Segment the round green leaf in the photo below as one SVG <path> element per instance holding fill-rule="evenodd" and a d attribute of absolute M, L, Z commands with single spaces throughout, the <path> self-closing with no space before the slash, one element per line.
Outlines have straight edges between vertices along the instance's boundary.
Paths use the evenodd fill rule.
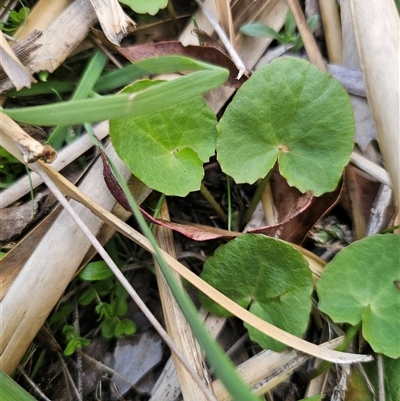
<path fill-rule="evenodd" d="M 221 292 L 243 307 L 248 309 L 256 315 L 280 328 L 300 337 L 306 329 L 311 308 L 311 295 L 313 284 L 310 270 L 306 261 L 300 253 L 286 242 L 262 235 L 244 234 L 226 244 L 219 247 L 213 256 L 207 259 L 201 277 Z M 251 339 L 263 347 L 278 351 L 285 349 L 284 345 L 266 336 L 250 326 L 246 325 Z M 205 308 L 218 315 L 229 316 L 229 313 L 200 292 L 200 299 Z"/>
<path fill-rule="evenodd" d="M 107 278 L 112 276 L 113 274 L 112 272 L 106 263 L 107 262 L 101 261 L 95 261 L 97 262 L 93 262 L 89 263 L 79 274 L 79 277 L 83 280 L 94 281 L 99 280 L 103 280 Z"/>
<path fill-rule="evenodd" d="M 128 5 L 131 9 L 137 13 L 142 14 L 146 14 L 154 15 L 161 9 L 165 8 L 168 4 L 168 0 L 119 0 L 119 2 Z"/>
<path fill-rule="evenodd" d="M 216 117 L 199 95 L 188 102 L 178 104 L 159 112 L 144 116 L 110 121 L 110 135 L 116 151 L 134 175 L 150 187 L 167 195 L 186 196 L 189 192 L 198 190 L 204 174 L 203 165 L 215 152 L 216 132 Z M 124 92 L 134 92 L 143 89 L 143 84 L 149 86 L 157 83 L 146 81 L 133 84 L 124 90 Z"/>
<path fill-rule="evenodd" d="M 353 243 L 339 252 L 325 268 L 317 286 L 319 301 L 319 309 L 330 316 L 336 322 L 345 322 L 354 325 L 362 321 L 362 331 L 364 337 L 375 351 L 393 358 L 400 358 L 400 343 L 399 339 L 400 321 L 400 293 L 395 284 L 400 278 L 400 236 L 394 235 L 375 235 Z"/>
<path fill-rule="evenodd" d="M 219 162 L 223 171 L 240 183 L 253 183 L 258 179 L 266 176 L 278 160 L 281 174 L 287 179 L 288 183 L 303 192 L 312 190 L 316 196 L 335 189 L 344 167 L 348 162 L 353 146 L 354 122 L 352 108 L 347 93 L 333 77 L 319 70 L 308 62 L 290 57 L 278 59 L 256 71 L 246 83 L 240 88 L 218 124 L 217 153 Z"/>

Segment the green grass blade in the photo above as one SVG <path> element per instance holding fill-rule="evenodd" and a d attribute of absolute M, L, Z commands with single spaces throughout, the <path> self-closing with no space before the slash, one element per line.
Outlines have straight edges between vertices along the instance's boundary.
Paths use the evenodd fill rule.
<path fill-rule="evenodd" d="M 0 370 L 0 397 L 2 401 L 35 401 L 35 399 L 18 384 L 4 372 Z"/>
<path fill-rule="evenodd" d="M 39 82 L 31 86 L 31 88 L 24 88 L 18 91 L 16 90 L 10 90 L 4 94 L 8 97 L 19 97 L 34 96 L 46 94 L 61 93 L 69 92 L 73 91 L 76 86 L 73 82 L 66 82 L 48 81 L 46 82 Z"/>
<path fill-rule="evenodd" d="M 167 56 L 158 58 L 151 58 L 127 65 L 126 67 L 106 73 L 98 79 L 94 87 L 95 92 L 103 93 L 120 88 L 146 76 L 167 73 L 172 73 L 185 70 L 192 71 L 210 69 L 211 66 L 202 62 L 194 60 L 181 56 Z M 19 91 L 11 90 L 5 94 L 10 97 L 18 97 L 31 96 L 54 93 L 54 91 L 61 93 L 69 92 L 73 91 L 76 85 L 70 82 L 63 82 L 50 81 L 46 82 L 41 82 L 33 84 L 31 88 L 24 88 Z"/>
<path fill-rule="evenodd" d="M 79 99 L 86 98 L 93 89 L 101 74 L 107 62 L 108 58 L 101 50 L 97 50 L 95 54 L 91 58 L 86 67 L 83 73 L 79 83 L 73 95 L 72 94 L 72 99 Z"/>
<path fill-rule="evenodd" d="M 111 95 L 100 98 L 75 100 L 43 106 L 29 107 L 18 109 L 6 109 L 0 108 L 0 111 L 8 115 L 16 121 L 34 125 L 48 126 L 80 124 L 88 122 L 97 122 L 105 120 L 138 116 L 148 114 L 161 110 L 179 102 L 186 101 L 195 96 L 206 92 L 224 83 L 228 77 L 228 70 L 216 67 L 214 70 L 198 71 L 171 81 L 165 82 L 137 93 L 136 95 L 128 94 Z"/>
<path fill-rule="evenodd" d="M 214 67 L 209 64 L 182 56 L 166 56 L 164 57 L 159 57 L 146 59 L 127 66 L 119 70 L 113 71 L 102 76 L 99 79 L 95 86 L 95 91 L 103 93 L 111 90 L 125 86 L 138 79 L 151 75 L 174 73 L 180 71 L 194 71 L 207 70 L 220 67 Z"/>
<path fill-rule="evenodd" d="M 95 84 L 99 78 L 107 62 L 108 58 L 101 50 L 97 50 L 91 58 L 88 63 L 72 96 L 71 100 L 83 99 L 88 97 L 88 96 L 92 91 Z M 58 144 L 61 145 L 56 148 L 61 147 L 67 133 L 67 126 L 63 125 L 57 125 L 50 136 L 47 141 L 48 144 L 54 143 L 58 138 Z"/>

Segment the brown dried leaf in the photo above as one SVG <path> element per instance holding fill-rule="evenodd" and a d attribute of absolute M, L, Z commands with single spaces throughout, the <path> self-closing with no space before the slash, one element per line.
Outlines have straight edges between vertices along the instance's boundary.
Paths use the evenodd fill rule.
<path fill-rule="evenodd" d="M 337 203 L 339 195 L 341 191 L 341 185 L 334 191 L 323 195 L 319 197 L 314 197 L 311 195 L 310 203 L 303 211 L 295 216 L 283 226 L 279 236 L 283 240 L 291 242 L 295 244 L 301 244 L 306 237 L 310 229 Z M 275 174 L 271 181 L 275 205 L 278 209 L 282 208 L 287 209 L 287 199 L 294 196 L 295 188 L 290 188 L 289 192 L 286 181 L 281 177 Z M 282 213 L 278 211 L 279 216 Z"/>
<path fill-rule="evenodd" d="M 271 236 L 275 235 L 277 231 L 295 217 L 303 212 L 309 206 L 312 199 L 312 193 L 308 192 L 305 194 L 300 193 L 297 189 L 290 187 L 282 177 L 279 185 L 284 188 L 278 194 L 279 204 L 280 206 L 278 210 L 279 222 L 273 225 L 260 227 L 246 231 L 252 233 L 257 233 Z M 144 217 L 151 223 L 168 228 L 196 241 L 205 241 L 219 238 L 232 239 L 242 233 L 196 224 L 184 224 L 173 222 L 168 220 L 156 219 L 144 210 L 139 208 Z M 128 200 L 122 190 L 113 174 L 112 170 L 103 152 L 100 149 L 100 153 L 103 163 L 103 175 L 107 186 L 117 201 L 127 210 L 131 211 Z"/>
<path fill-rule="evenodd" d="M 225 53 L 213 46 L 194 46 L 190 45 L 185 47 L 178 41 L 169 41 L 167 42 L 161 42 L 137 46 L 115 47 L 116 50 L 130 61 L 135 62 L 152 57 L 158 57 L 170 55 L 180 55 L 196 59 L 223 67 L 229 70 L 230 74 L 227 83 L 230 87 L 238 88 L 249 78 L 246 76 L 242 76 L 240 80 L 237 80 L 238 70 L 233 62 Z"/>

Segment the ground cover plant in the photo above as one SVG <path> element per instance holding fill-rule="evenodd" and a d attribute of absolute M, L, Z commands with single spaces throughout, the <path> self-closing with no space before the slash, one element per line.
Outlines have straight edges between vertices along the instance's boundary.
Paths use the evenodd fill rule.
<path fill-rule="evenodd" d="M 400 241 L 389 204 L 389 218 L 374 233 L 365 229 L 360 237 L 356 230 L 361 220 L 368 221 L 376 191 L 357 199 L 373 185 L 351 177 L 356 123 L 350 96 L 338 81 L 315 64 L 306 36 L 294 36 L 297 15 L 292 7 L 293 15 L 282 9 L 283 34 L 274 33 L 275 40 L 293 43 L 297 52 L 304 41 L 310 61 L 291 56 L 280 57 L 237 82 L 237 69 L 227 62 L 225 55 L 195 47 L 167 55 L 176 44 L 126 46 L 122 54 L 133 62 L 118 70 L 106 71 L 110 58 L 101 48 L 89 52 L 90 56 L 70 61 L 84 72 L 71 79 L 67 63 L 28 90 L 4 92 L 10 100 L 1 107 L 2 131 L 7 132 L 10 120 L 47 129 L 47 144 L 60 149 L 85 130 L 100 159 L 94 187 L 102 189 L 91 198 L 42 163 L 35 162 L 20 143 L 17 149 L 5 142 L 1 165 L 6 182 L 2 186 L 10 186 L 15 179 L 9 163 L 29 162 L 30 168 L 40 175 L 67 211 L 66 195 L 82 204 L 114 230 L 96 237 L 80 237 L 74 222 L 71 236 L 78 242 L 56 266 L 65 272 L 52 282 L 53 292 L 60 292 L 51 302 L 41 295 L 43 321 L 52 312 L 42 332 L 45 347 L 37 347 L 38 339 L 26 350 L 38 330 L 35 325 L 29 344 L 18 346 L 16 322 L 5 332 L 1 368 L 29 388 L 41 389 L 23 381 L 42 380 L 41 388 L 55 399 L 174 399 L 158 391 L 148 373 L 162 366 L 162 360 L 149 361 L 160 353 L 143 316 L 150 321 L 181 364 L 182 358 L 160 325 L 150 314 L 161 315 L 157 298 L 162 297 L 165 325 L 174 333 L 162 291 L 163 279 L 188 323 L 177 328 L 176 341 L 191 328 L 203 350 L 214 379 L 220 379 L 228 393 L 217 393 L 218 381 L 207 387 L 192 373 L 198 386 L 193 394 L 179 375 L 184 400 L 191 394 L 210 399 L 256 400 L 322 399 L 342 391 L 342 400 L 395 400 L 399 398 L 400 343 L 399 338 L 400 306 L 399 275 Z M 198 315 L 197 301 L 214 315 L 232 318 L 233 338 L 245 337 L 242 355 L 252 351 L 267 358 L 289 358 L 275 371 L 255 379 L 242 379 L 220 345 L 210 336 Z M 194 274 L 164 250 L 163 240 L 175 230 L 175 239 L 199 274 Z M 202 95 L 223 85 L 234 87 L 218 113 Z M 168 5 L 166 1 L 127 3 L 137 13 L 154 15 Z M 267 221 L 240 233 L 261 197 Z M 65 361 L 76 368 L 77 385 L 58 376 L 54 386 L 47 371 L 52 365 L 67 377 Z M 313 379 L 328 372 L 335 382 L 312 392 L 305 388 Z M 98 138 L 95 123 L 110 119 L 108 131 L 112 148 Z M 10 295 L 19 291 L 2 279 L 8 285 L 2 303 L 6 314 L 18 301 Z M 122 206 L 115 217 L 101 202 L 103 192 Z M 4 255 L 2 271 L 6 272 L 26 240 Z M 344 337 L 329 350 L 317 344 L 330 340 L 332 332 Z M 62 252 L 62 238 L 44 264 L 49 266 Z M 78 210 L 73 219 L 83 230 L 90 218 Z M 267 376 L 275 377 L 262 392 L 251 392 Z M 315 224 L 333 209 L 333 226 Z M 180 222 L 170 222 L 164 212 L 166 195 L 173 215 Z M 322 241 L 326 261 L 311 254 L 304 247 L 317 251 Z M 318 366 L 306 366 L 307 354 L 325 361 Z M 35 254 L 41 241 L 30 236 L 31 251 L 23 254 Z M 7 355 L 10 348 L 22 353 L 16 363 Z M 140 314 L 130 297 L 138 304 L 137 291 L 144 299 Z M 345 373 L 342 364 L 365 362 Z M 158 74 L 180 73 L 176 79 L 166 80 Z M 118 360 L 123 354 L 141 368 Z M 136 379 L 127 377 L 134 370 L 144 370 Z M 118 47 L 105 42 L 122 60 Z M 254 35 L 255 25 L 241 29 Z M 140 180 L 128 186 L 130 174 Z M 349 241 L 344 232 L 353 229 L 354 235 Z M 29 293 L 35 294 L 35 287 L 25 282 Z M 81 248 L 85 248 L 76 263 L 72 261 Z M 365 210 L 355 204 L 359 199 L 367 205 Z M 273 363 L 266 359 L 255 370 Z M 205 366 L 201 357 L 190 362 Z M 29 280 L 39 286 L 44 278 Z M 182 286 L 175 273 L 187 280 Z M 140 210 L 138 205 L 153 191 Z M 8 24 L 17 23 L 18 12 Z M 115 229 L 125 236 L 113 237 Z M 134 214 L 128 225 L 123 222 Z M 118 393 L 128 383 L 123 395 Z M 127 338 L 129 349 L 122 345 Z M 205 264 L 191 260 L 194 256 Z M 171 2 L 168 11 L 174 14 Z M 140 349 L 142 339 L 147 345 Z"/>

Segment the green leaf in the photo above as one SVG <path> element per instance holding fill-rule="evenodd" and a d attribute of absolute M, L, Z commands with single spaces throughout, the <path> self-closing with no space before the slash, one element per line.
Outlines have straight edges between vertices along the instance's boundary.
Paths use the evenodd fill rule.
<path fill-rule="evenodd" d="M 248 36 L 255 37 L 269 37 L 278 41 L 281 42 L 282 38 L 275 30 L 268 26 L 264 24 L 260 23 L 251 23 L 244 25 L 240 28 L 240 32 Z"/>
<path fill-rule="evenodd" d="M 40 106 L 29 107 L 17 109 L 5 109 L 0 107 L 0 111 L 8 115 L 15 120 L 29 124 L 47 126 L 80 124 L 120 118 L 136 117 L 157 112 L 178 103 L 191 100 L 194 96 L 204 93 L 222 84 L 227 80 L 229 72 L 224 69 L 184 57 L 168 56 L 150 60 L 162 70 L 163 64 L 168 71 L 173 67 L 177 70 L 195 70 L 195 72 L 147 89 L 135 95 L 129 94 L 108 95 L 100 98 L 80 99 Z"/>
<path fill-rule="evenodd" d="M 102 322 L 101 329 L 102 335 L 106 338 L 111 338 L 115 336 L 115 334 L 116 328 L 120 320 L 117 316 L 112 318 L 107 318 Z"/>
<path fill-rule="evenodd" d="M 52 324 L 57 323 L 63 320 L 66 320 L 69 315 L 71 314 L 74 309 L 75 308 L 73 304 L 69 302 L 64 305 L 56 312 L 51 316 L 49 322 Z"/>
<path fill-rule="evenodd" d="M 99 280 L 103 280 L 107 278 L 112 276 L 113 274 L 109 267 L 108 266 L 104 261 L 95 261 L 97 262 L 92 262 L 87 265 L 79 274 L 79 277 L 83 280 L 94 281 Z"/>
<path fill-rule="evenodd" d="M 335 189 L 337 185 L 344 167 L 348 162 L 353 146 L 354 123 L 352 107 L 347 94 L 338 82 L 330 75 L 319 70 L 306 61 L 288 57 L 277 60 L 255 72 L 247 82 L 243 84 L 225 112 L 218 125 L 217 150 L 218 159 L 223 171 L 240 183 L 254 183 L 257 179 L 265 177 L 278 160 L 281 174 L 287 179 L 289 185 L 297 187 L 302 192 L 312 190 L 316 196 Z"/>
<path fill-rule="evenodd" d="M 292 50 L 295 52 L 299 50 L 303 47 L 303 43 L 302 39 L 300 35 L 297 35 L 294 39 L 293 44 L 294 46 Z"/>
<path fill-rule="evenodd" d="M 78 334 L 76 333 L 75 328 L 71 325 L 64 325 L 62 332 L 65 336 L 66 340 L 69 341 L 75 338 L 77 338 Z"/>
<path fill-rule="evenodd" d="M 216 118 L 213 112 L 207 106 L 202 98 L 198 96 L 193 98 L 189 101 L 177 104 L 155 113 L 144 116 L 110 121 L 110 135 L 116 152 L 136 177 L 152 188 L 167 195 L 185 196 L 190 192 L 199 189 L 204 174 L 203 165 L 215 152 L 216 132 Z M 132 93 L 150 86 L 155 87 L 162 85 L 159 81 L 142 81 L 134 84 L 125 89 L 123 93 Z"/>
<path fill-rule="evenodd" d="M 80 305 L 84 306 L 88 305 L 96 299 L 97 295 L 97 293 L 94 287 L 91 286 L 79 297 L 78 302 Z"/>
<path fill-rule="evenodd" d="M 292 50 L 295 52 L 302 48 L 303 46 L 303 42 L 300 34 L 297 34 L 293 39 L 294 46 Z M 307 20 L 307 24 L 309 25 L 311 33 L 312 32 L 314 32 L 317 26 L 318 20 L 318 16 L 316 15 L 314 15 Z"/>
<path fill-rule="evenodd" d="M 165 8 L 168 4 L 168 0 L 119 0 L 119 2 L 128 5 L 131 9 L 137 13 L 142 14 L 146 14 L 154 15 L 161 9 Z"/>
<path fill-rule="evenodd" d="M 126 299 L 122 297 L 117 297 L 113 299 L 111 303 L 111 306 L 113 310 L 113 315 L 118 316 L 122 316 L 127 313 L 128 307 L 128 303 Z"/>
<path fill-rule="evenodd" d="M 96 307 L 95 309 L 96 311 L 100 316 L 100 318 L 98 319 L 104 318 L 106 318 L 105 319 L 114 317 L 114 311 L 113 306 L 106 302 L 100 302 Z"/>
<path fill-rule="evenodd" d="M 137 327 L 136 325 L 132 320 L 128 319 L 121 319 L 116 326 L 115 331 L 115 335 L 116 337 L 120 337 L 123 335 L 129 336 L 135 334 Z"/>
<path fill-rule="evenodd" d="M 221 292 L 259 317 L 286 331 L 298 336 L 302 335 L 307 327 L 311 305 L 311 294 L 313 287 L 311 272 L 306 261 L 300 253 L 286 242 L 262 235 L 244 234 L 226 244 L 219 247 L 213 256 L 207 259 L 201 277 Z M 246 324 L 251 339 L 263 347 L 278 351 L 285 349 L 284 345 L 268 337 Z M 203 306 L 217 315 L 228 316 L 228 312 L 203 294 L 198 293 Z"/>
<path fill-rule="evenodd" d="M 127 291 L 118 280 L 115 284 L 115 295 L 120 298 L 125 300 L 130 297 Z"/>
<path fill-rule="evenodd" d="M 392 358 L 400 357 L 399 325 L 400 319 L 400 293 L 395 284 L 400 277 L 399 261 L 400 257 L 400 236 L 387 234 L 385 235 L 375 235 L 353 243 L 339 252 L 325 268 L 317 286 L 319 300 L 319 309 L 330 316 L 336 322 L 345 322 L 354 325 L 362 321 L 362 332 L 364 337 L 375 351 L 386 355 Z"/>
<path fill-rule="evenodd" d="M 107 55 L 100 50 L 96 50 L 94 54 L 90 59 L 86 66 L 74 92 L 72 95 L 71 100 L 83 99 L 89 96 L 89 94 L 93 91 L 93 87 L 103 71 L 108 59 Z M 56 145 L 58 144 L 62 144 L 67 136 L 68 128 L 65 126 L 58 125 L 53 131 L 47 141 L 47 143 Z"/>
<path fill-rule="evenodd" d="M 30 9 L 28 8 L 23 6 L 20 10 L 21 11 L 17 12 L 13 10 L 11 10 L 9 14 L 9 18 L 14 22 L 18 24 L 26 20 L 30 12 Z"/>
<path fill-rule="evenodd" d="M 115 282 L 114 278 L 111 278 L 104 280 L 96 282 L 95 282 L 93 286 L 99 295 L 103 296 L 109 294 L 113 288 L 114 286 L 114 282 Z"/>
<path fill-rule="evenodd" d="M 76 350 L 76 349 L 84 347 L 89 345 L 91 341 L 92 340 L 81 338 L 83 337 L 76 337 L 78 338 L 74 338 L 68 342 L 66 349 L 64 350 L 64 354 L 65 356 L 69 356 L 73 354 Z"/>
<path fill-rule="evenodd" d="M 0 369 L 0 383 L 1 401 L 14 401 L 16 400 L 21 401 L 35 401 L 35 398 L 33 397 L 9 376 Z"/>
<path fill-rule="evenodd" d="M 64 334 L 66 339 L 68 342 L 66 349 L 64 351 L 64 355 L 68 356 L 73 354 L 77 348 L 83 347 L 89 345 L 91 341 L 91 340 L 83 338 L 78 334 L 73 326 L 69 325 L 65 325 L 62 330 L 63 334 Z"/>
<path fill-rule="evenodd" d="M 117 170 L 113 165 L 113 170 L 118 182 L 129 202 L 129 204 L 138 222 L 145 235 L 154 249 L 156 258 L 171 290 L 178 304 L 196 336 L 216 377 L 220 378 L 225 387 L 234 399 L 252 401 L 260 400 L 243 381 L 235 370 L 233 362 L 227 357 L 225 353 L 215 340 L 210 335 L 198 315 L 198 310 L 187 293 L 177 281 L 174 277 L 171 270 L 161 254 L 158 247 L 157 242 L 139 209 L 127 185 Z"/>
<path fill-rule="evenodd" d="M 80 345 L 80 343 L 78 340 L 74 339 L 73 339 L 69 341 L 63 353 L 64 353 L 65 356 L 69 356 L 73 354 Z"/>
<path fill-rule="evenodd" d="M 318 15 L 314 15 L 307 19 L 307 23 L 309 27 L 311 32 L 313 33 L 315 30 L 318 24 L 318 19 L 319 21 Z"/>
<path fill-rule="evenodd" d="M 286 15 L 284 29 L 285 35 L 290 37 L 291 35 L 292 37 L 296 29 L 296 23 L 292 14 L 289 10 Z"/>
<path fill-rule="evenodd" d="M 386 401 L 396 401 L 400 400 L 400 358 L 394 359 L 386 357 L 383 357 L 384 376 L 386 396 Z"/>

